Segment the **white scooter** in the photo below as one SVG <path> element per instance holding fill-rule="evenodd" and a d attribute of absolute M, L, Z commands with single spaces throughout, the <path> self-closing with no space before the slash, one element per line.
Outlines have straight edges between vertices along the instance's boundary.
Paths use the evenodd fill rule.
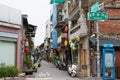
<path fill-rule="evenodd" d="M 69 65 L 68 68 L 68 72 L 71 77 L 75 77 L 76 76 L 76 72 L 77 68 L 76 64 L 71 64 L 73 65 Z"/>

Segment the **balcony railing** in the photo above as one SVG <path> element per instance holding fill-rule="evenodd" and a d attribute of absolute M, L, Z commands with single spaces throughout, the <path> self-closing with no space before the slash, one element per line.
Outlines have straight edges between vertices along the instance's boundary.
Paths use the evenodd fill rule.
<path fill-rule="evenodd" d="M 75 0 L 75 2 L 73 2 L 69 3 L 69 5 L 68 9 L 69 15 L 71 15 L 73 11 L 74 12 L 79 6 L 79 0 Z"/>
<path fill-rule="evenodd" d="M 70 30 L 70 39 L 73 39 L 77 37 L 75 36 L 79 36 L 83 37 L 87 35 L 87 26 L 81 25 L 82 24 L 78 24 L 76 25 L 72 28 Z"/>
<path fill-rule="evenodd" d="M 73 28 L 70 29 L 70 34 L 73 34 L 79 30 L 80 30 L 80 24 L 76 24 Z"/>

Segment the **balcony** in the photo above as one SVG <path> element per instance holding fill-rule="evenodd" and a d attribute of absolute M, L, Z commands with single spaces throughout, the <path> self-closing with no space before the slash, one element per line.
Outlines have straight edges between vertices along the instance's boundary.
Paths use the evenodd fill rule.
<path fill-rule="evenodd" d="M 75 0 L 75 2 L 72 2 L 68 4 L 68 11 L 70 18 L 71 19 L 72 19 L 74 15 L 78 13 L 80 9 L 79 8 L 79 0 Z"/>
<path fill-rule="evenodd" d="M 80 24 L 76 24 L 73 28 L 70 29 L 70 37 L 69 35 L 70 40 L 74 39 L 78 36 L 83 37 L 87 35 L 87 26 L 79 23 Z"/>

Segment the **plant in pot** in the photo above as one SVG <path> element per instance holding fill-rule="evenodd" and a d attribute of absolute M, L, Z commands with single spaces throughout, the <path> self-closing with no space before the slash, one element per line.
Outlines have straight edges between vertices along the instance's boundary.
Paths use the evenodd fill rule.
<path fill-rule="evenodd" d="M 32 66 L 32 61 L 29 55 L 27 55 L 26 58 L 26 65 L 29 70 Z"/>

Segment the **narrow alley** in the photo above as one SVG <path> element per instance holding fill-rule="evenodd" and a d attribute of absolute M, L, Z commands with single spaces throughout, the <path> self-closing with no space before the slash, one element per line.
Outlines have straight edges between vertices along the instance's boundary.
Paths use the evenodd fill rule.
<path fill-rule="evenodd" d="M 0 3 L 0 80 L 120 80 L 120 0 L 41 0 L 1 0 Z"/>
<path fill-rule="evenodd" d="M 69 76 L 69 74 L 65 71 L 57 69 L 54 65 L 45 61 L 41 61 L 41 66 L 38 70 L 37 73 L 34 73 L 33 76 L 32 76 L 28 78 L 25 79 L 28 80 L 78 80 L 78 78 L 76 77 L 73 78 Z"/>

